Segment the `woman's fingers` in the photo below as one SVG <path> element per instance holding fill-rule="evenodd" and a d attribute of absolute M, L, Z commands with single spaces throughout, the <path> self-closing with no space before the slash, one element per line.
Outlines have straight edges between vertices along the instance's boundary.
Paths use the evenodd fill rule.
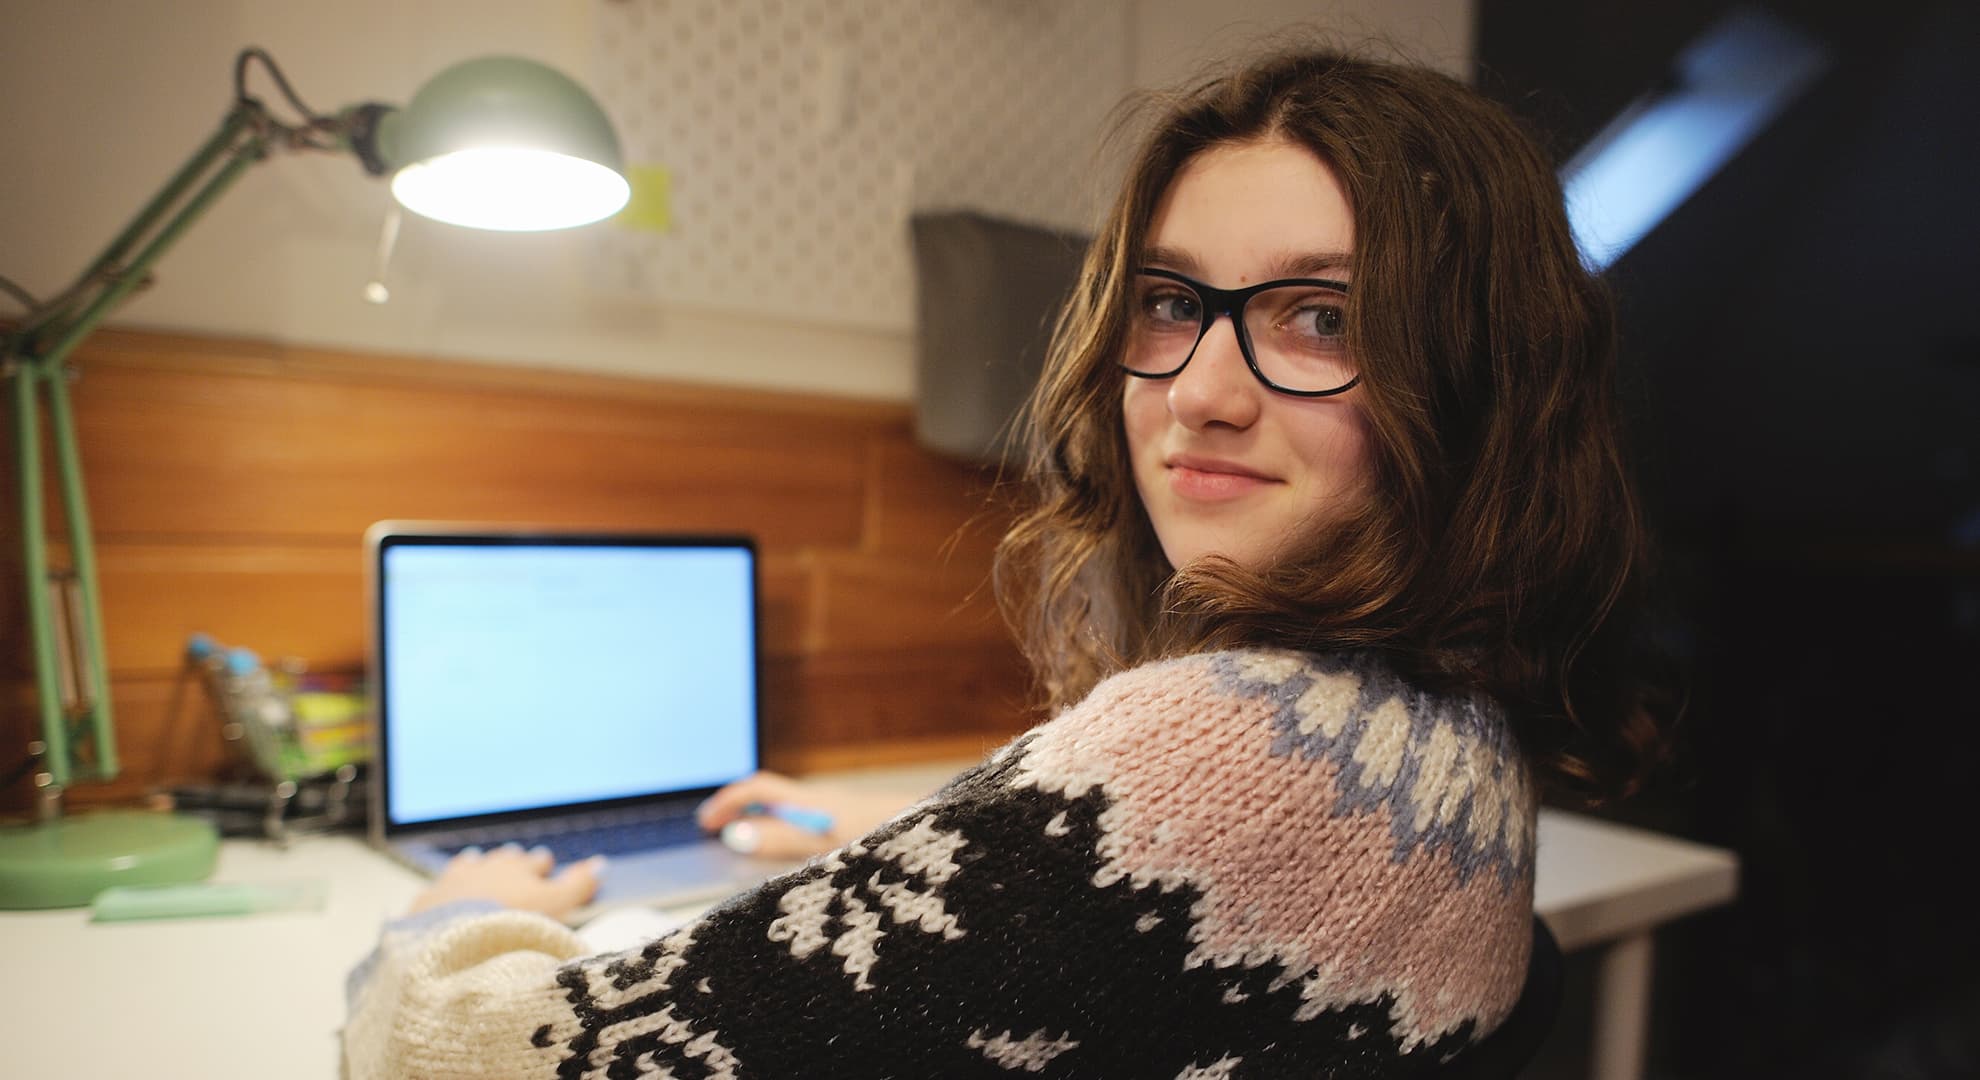
<path fill-rule="evenodd" d="M 508 907 L 560 916 L 580 907 L 595 894 L 605 859 L 600 857 L 574 862 L 555 870 L 552 853 L 542 847 L 526 851 L 517 845 L 505 845 L 487 853 L 465 852 L 455 857 L 429 887 L 415 900 L 414 912 L 456 900 L 491 900 Z"/>
<path fill-rule="evenodd" d="M 596 894 L 600 881 L 600 875 L 606 860 L 599 855 L 590 858 L 566 864 L 546 881 L 546 912 L 559 915 L 582 906 Z"/>
<path fill-rule="evenodd" d="M 723 826 L 720 833 L 723 844 L 740 853 L 770 859 L 796 859 L 827 852 L 838 844 L 831 836 L 808 831 L 773 817 L 756 816 L 736 819 Z"/>
<path fill-rule="evenodd" d="M 771 858 L 797 858 L 824 852 L 863 835 L 888 820 L 919 797 L 919 793 L 850 790 L 836 786 L 794 780 L 781 774 L 760 772 L 729 785 L 712 795 L 696 812 L 702 828 L 721 834 L 730 847 Z"/>
<path fill-rule="evenodd" d="M 697 820 L 704 829 L 714 831 L 743 815 L 747 807 L 754 803 L 789 802 L 802 800 L 803 785 L 781 774 L 763 771 L 727 785 L 709 797 L 697 810 Z"/>

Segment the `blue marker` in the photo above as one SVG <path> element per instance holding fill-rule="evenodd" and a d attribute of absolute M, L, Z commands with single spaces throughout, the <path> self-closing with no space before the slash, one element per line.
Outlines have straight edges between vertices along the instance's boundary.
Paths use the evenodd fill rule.
<path fill-rule="evenodd" d="M 773 817 L 815 834 L 823 835 L 832 831 L 835 822 L 832 816 L 822 811 L 778 803 L 753 802 L 742 808 L 745 815 Z"/>

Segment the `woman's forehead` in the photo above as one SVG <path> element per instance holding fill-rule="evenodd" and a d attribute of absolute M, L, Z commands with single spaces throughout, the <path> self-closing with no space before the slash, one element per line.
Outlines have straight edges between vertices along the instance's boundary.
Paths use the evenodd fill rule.
<path fill-rule="evenodd" d="M 1237 287 L 1252 281 L 1342 270 L 1353 247 L 1354 225 L 1347 199 L 1332 170 L 1309 150 L 1291 142 L 1272 140 L 1214 146 L 1194 156 L 1179 169 L 1157 202 L 1144 243 L 1145 260 L 1225 287 Z"/>
<path fill-rule="evenodd" d="M 1304 251 L 1288 250 L 1270 258 L 1261 279 L 1320 277 L 1339 277 L 1348 273 L 1351 266 L 1351 251 Z M 1189 250 L 1159 245 L 1150 245 L 1144 249 L 1142 261 L 1144 265 L 1174 270 L 1186 276 L 1201 278 L 1205 273 L 1202 262 Z"/>

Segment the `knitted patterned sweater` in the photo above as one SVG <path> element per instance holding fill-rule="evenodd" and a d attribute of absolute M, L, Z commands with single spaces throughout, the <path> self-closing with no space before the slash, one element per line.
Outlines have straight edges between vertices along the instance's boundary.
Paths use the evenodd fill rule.
<path fill-rule="evenodd" d="M 696 922 L 626 953 L 587 957 L 572 932 L 550 919 L 508 911 L 389 931 L 356 983 L 343 1045 L 349 1077 L 1169 1077 L 1402 1076 L 1428 1070 L 1504 1020 L 1520 992 L 1529 949 L 1536 803 L 1530 776 L 1498 710 L 1482 701 L 1424 694 L 1369 658 L 1242 650 L 1187 657 L 1126 671 L 861 840 L 718 906 Z"/>

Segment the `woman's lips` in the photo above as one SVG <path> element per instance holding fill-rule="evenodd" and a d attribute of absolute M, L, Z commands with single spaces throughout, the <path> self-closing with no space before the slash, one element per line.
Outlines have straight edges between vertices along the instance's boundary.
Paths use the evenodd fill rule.
<path fill-rule="evenodd" d="M 1186 458 L 1175 458 L 1165 462 L 1172 491 L 1184 498 L 1205 501 L 1217 501 L 1240 497 L 1278 481 L 1233 463 Z"/>

